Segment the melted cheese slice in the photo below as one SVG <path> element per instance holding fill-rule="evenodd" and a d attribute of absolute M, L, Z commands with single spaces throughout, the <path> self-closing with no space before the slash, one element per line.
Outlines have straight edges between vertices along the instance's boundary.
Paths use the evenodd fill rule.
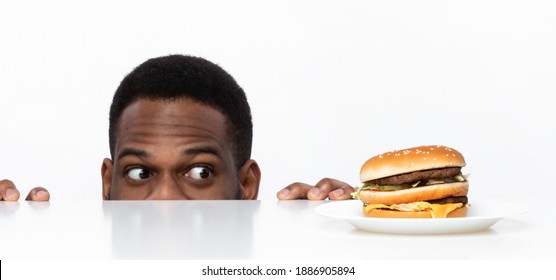
<path fill-rule="evenodd" d="M 463 206 L 462 203 L 433 204 L 426 202 L 413 202 L 415 203 L 400 204 L 396 204 L 388 206 L 383 204 L 369 204 L 365 206 L 365 211 L 369 211 L 373 209 L 389 209 L 393 210 L 409 212 L 426 211 L 430 211 L 433 218 L 446 218 L 449 213 Z"/>

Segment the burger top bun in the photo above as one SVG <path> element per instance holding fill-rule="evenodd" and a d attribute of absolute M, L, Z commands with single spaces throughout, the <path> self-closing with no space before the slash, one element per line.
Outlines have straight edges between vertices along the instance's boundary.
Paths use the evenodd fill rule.
<path fill-rule="evenodd" d="M 428 146 L 422 146 L 399 150 L 388 152 L 372 157 L 365 162 L 361 168 L 360 175 L 361 182 L 364 182 L 377 179 L 416 171 L 441 168 L 450 167 L 462 167 L 466 165 L 465 161 L 461 153 L 454 149 L 449 147 L 436 145 L 430 145 Z"/>

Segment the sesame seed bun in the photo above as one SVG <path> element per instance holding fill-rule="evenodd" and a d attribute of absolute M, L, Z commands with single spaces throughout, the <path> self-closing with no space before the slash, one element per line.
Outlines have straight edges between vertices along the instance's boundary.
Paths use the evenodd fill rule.
<path fill-rule="evenodd" d="M 367 160 L 361 168 L 360 175 L 361 182 L 364 182 L 377 179 L 416 171 L 450 167 L 462 167 L 466 165 L 465 161 L 461 153 L 452 148 L 444 146 L 431 146 L 422 146 L 388 152 L 373 157 Z"/>

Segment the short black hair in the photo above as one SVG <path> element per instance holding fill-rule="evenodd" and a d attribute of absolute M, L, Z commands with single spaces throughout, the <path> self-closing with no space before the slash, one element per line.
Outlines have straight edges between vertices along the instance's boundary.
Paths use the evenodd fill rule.
<path fill-rule="evenodd" d="M 181 55 L 169 55 L 148 60 L 137 67 L 123 79 L 116 91 L 110 108 L 109 119 L 109 140 L 111 156 L 114 160 L 118 124 L 123 111 L 130 105 L 140 99 L 173 101 L 180 98 L 189 99 L 214 108 L 227 118 L 228 134 L 231 138 L 231 145 L 238 168 L 251 158 L 253 128 L 251 112 L 245 93 L 232 76 L 219 66 L 203 58 Z"/>

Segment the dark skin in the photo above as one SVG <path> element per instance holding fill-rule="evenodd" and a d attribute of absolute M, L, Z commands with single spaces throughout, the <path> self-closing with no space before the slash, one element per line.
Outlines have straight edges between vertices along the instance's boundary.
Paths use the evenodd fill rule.
<path fill-rule="evenodd" d="M 170 102 L 157 100 L 153 101 L 140 99 L 125 109 L 119 121 L 114 159 L 104 159 L 101 170 L 103 186 L 103 199 L 163 200 L 210 199 L 257 199 L 261 173 L 257 163 L 250 159 L 241 166 L 236 166 L 230 139 L 227 132 L 226 118 L 219 112 L 211 107 L 184 99 Z"/>
<path fill-rule="evenodd" d="M 249 160 L 239 167 L 235 163 L 233 152 L 227 132 L 226 119 L 221 113 L 211 107 L 185 99 L 173 101 L 153 101 L 140 99 L 124 110 L 119 123 L 114 159 L 104 158 L 101 169 L 103 200 L 176 200 L 199 199 L 257 199 L 261 175 L 258 164 L 253 160 Z M 277 193 L 278 200 L 304 199 L 319 200 L 328 198 L 333 199 L 350 199 L 354 188 L 345 183 L 335 179 L 325 178 L 313 185 L 297 182 L 289 185 Z M 17 201 L 20 195 L 13 182 L 3 179 L 0 183 L 0 200 Z M 41 187 L 30 190 L 27 200 L 48 201 L 50 197 L 49 191 Z"/>
<path fill-rule="evenodd" d="M 300 182 L 293 183 L 284 188 L 277 193 L 277 198 L 281 200 L 307 199 L 312 200 L 323 200 L 327 198 L 334 200 L 342 200 L 351 199 L 351 193 L 355 191 L 355 188 L 344 182 L 330 178 L 322 179 L 314 185 L 312 185 Z"/>
<path fill-rule="evenodd" d="M 20 193 L 13 182 L 9 180 L 0 180 L 0 201 L 17 201 L 20 197 Z M 50 194 L 45 188 L 41 187 L 34 187 L 29 193 L 26 198 L 26 200 L 39 201 L 48 201 L 50 198 Z"/>

